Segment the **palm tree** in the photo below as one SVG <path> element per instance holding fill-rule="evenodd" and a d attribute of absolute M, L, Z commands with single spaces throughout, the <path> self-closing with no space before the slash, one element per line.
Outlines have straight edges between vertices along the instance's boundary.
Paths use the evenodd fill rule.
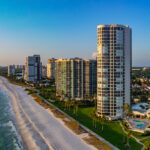
<path fill-rule="evenodd" d="M 96 92 L 93 96 L 94 100 L 98 99 L 97 98 L 97 96 Z"/>
<path fill-rule="evenodd" d="M 73 103 L 73 114 L 75 114 L 75 110 L 76 100 L 74 98 L 72 105 Z"/>
<path fill-rule="evenodd" d="M 104 114 L 101 118 L 102 126 L 102 133 L 104 129 L 104 123 L 107 119 L 105 115 Z"/>
<path fill-rule="evenodd" d="M 127 143 L 126 142 L 125 139 L 125 135 L 123 133 L 123 144 Z"/>
<path fill-rule="evenodd" d="M 92 117 L 93 124 L 93 128 L 95 126 L 95 122 L 94 118 L 95 114 L 93 114 L 93 111 L 90 115 L 91 119 Z"/>
<path fill-rule="evenodd" d="M 77 116 L 78 108 L 78 104 L 76 104 L 75 109 L 76 116 Z"/>
<path fill-rule="evenodd" d="M 96 106 L 91 113 L 90 115 L 93 121 L 93 127 L 96 128 L 96 124 L 98 117 L 97 119 L 96 112 Z"/>
<path fill-rule="evenodd" d="M 124 106 L 124 111 L 126 116 L 130 116 L 131 114 L 131 110 L 129 104 L 126 103 Z"/>
<path fill-rule="evenodd" d="M 150 141 L 149 143 L 148 141 L 144 143 L 145 147 L 146 150 L 150 150 Z"/>
<path fill-rule="evenodd" d="M 64 100 L 61 100 L 60 103 L 61 107 L 64 108 Z"/>
<path fill-rule="evenodd" d="M 93 120 L 93 126 L 96 130 L 97 126 L 97 121 L 98 119 L 96 115 L 94 114 L 96 113 L 92 113 L 91 116 Z"/>
<path fill-rule="evenodd" d="M 61 96 L 63 100 L 65 96 L 65 94 L 63 90 L 62 89 Z"/>
<path fill-rule="evenodd" d="M 77 118 L 78 106 L 78 105 L 76 101 L 74 101 L 73 104 L 73 112 Z"/>
<path fill-rule="evenodd" d="M 95 98 L 92 96 L 89 97 L 90 101 L 91 101 Z"/>
<path fill-rule="evenodd" d="M 129 144 L 129 140 L 131 136 L 131 131 L 129 130 L 127 134 L 127 144 L 128 148 L 130 145 Z"/>
<path fill-rule="evenodd" d="M 67 111 L 69 107 L 68 104 L 69 106 L 69 101 L 67 99 L 65 102 L 65 108 Z"/>
<path fill-rule="evenodd" d="M 68 109 L 70 112 L 70 108 L 72 104 L 71 100 L 69 98 L 68 103 Z"/>

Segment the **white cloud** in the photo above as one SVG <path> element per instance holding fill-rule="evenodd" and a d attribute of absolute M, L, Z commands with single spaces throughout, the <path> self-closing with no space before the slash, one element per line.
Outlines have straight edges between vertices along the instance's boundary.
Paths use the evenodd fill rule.
<path fill-rule="evenodd" d="M 93 52 L 92 54 L 92 58 L 96 60 L 97 54 L 97 52 Z"/>

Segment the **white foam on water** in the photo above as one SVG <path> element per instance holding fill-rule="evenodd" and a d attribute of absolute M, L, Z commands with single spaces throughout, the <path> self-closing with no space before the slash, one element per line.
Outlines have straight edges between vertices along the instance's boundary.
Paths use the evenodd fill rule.
<path fill-rule="evenodd" d="M 22 141 L 21 137 L 18 132 L 15 125 L 14 120 L 14 114 L 13 110 L 11 106 L 11 103 L 10 98 L 6 91 L 4 91 L 0 86 L 0 94 L 1 94 L 3 95 L 5 100 L 7 101 L 8 105 L 8 109 L 4 110 L 6 111 L 5 114 L 10 116 L 8 116 L 9 121 L 5 123 L 1 123 L 0 126 L 1 127 L 8 127 L 12 130 L 9 131 L 13 132 L 11 133 L 15 135 L 13 141 L 14 146 L 15 144 L 16 150 L 23 150 Z"/>

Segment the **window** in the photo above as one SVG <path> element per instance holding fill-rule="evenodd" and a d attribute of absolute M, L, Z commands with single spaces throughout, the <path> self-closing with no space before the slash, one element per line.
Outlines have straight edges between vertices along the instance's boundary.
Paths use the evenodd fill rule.
<path fill-rule="evenodd" d="M 123 85 L 121 84 L 116 84 L 116 91 L 122 91 L 123 89 Z"/>
<path fill-rule="evenodd" d="M 108 54 L 108 45 L 104 43 L 105 44 L 100 44 L 98 47 L 98 54 Z"/>
<path fill-rule="evenodd" d="M 120 56 L 119 57 L 123 56 L 123 51 L 121 50 L 116 50 L 116 56 Z"/>
<path fill-rule="evenodd" d="M 123 78 L 116 78 L 116 82 L 123 82 Z"/>
<path fill-rule="evenodd" d="M 104 96 L 98 96 L 98 99 L 104 101 L 108 101 L 108 97 Z"/>
<path fill-rule="evenodd" d="M 123 72 L 123 69 L 121 68 L 116 68 L 116 72 Z"/>
<path fill-rule="evenodd" d="M 103 78 L 103 82 L 107 82 L 108 80 L 108 78 Z"/>

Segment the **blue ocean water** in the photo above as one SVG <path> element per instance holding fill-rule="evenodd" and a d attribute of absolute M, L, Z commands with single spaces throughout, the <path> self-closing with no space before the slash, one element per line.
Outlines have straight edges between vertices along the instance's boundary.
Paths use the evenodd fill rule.
<path fill-rule="evenodd" d="M 14 122 L 14 115 L 11 107 L 10 100 L 6 93 L 0 88 L 0 150 L 23 150 L 23 148 L 21 144 L 22 142 L 21 143 L 21 138 L 16 129 Z"/>

